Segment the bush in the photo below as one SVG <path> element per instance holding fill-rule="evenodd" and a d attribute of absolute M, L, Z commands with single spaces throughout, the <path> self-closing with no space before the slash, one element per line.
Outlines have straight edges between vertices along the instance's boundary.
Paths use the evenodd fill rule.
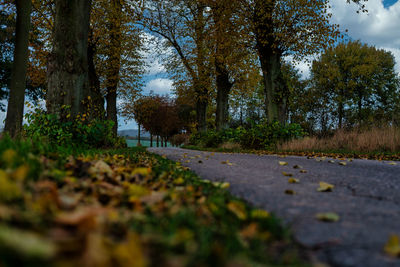
<path fill-rule="evenodd" d="M 173 136 L 172 136 L 169 141 L 171 144 L 172 145 L 177 147 L 183 145 L 185 145 L 189 143 L 189 137 L 191 137 L 187 134 L 177 134 Z"/>
<path fill-rule="evenodd" d="M 126 143 L 124 139 L 119 137 L 114 137 L 112 130 L 114 123 L 115 122 L 96 119 L 89 122 L 87 122 L 83 119 L 77 118 L 72 121 L 68 121 L 64 122 L 58 119 L 56 115 L 52 114 L 48 114 L 42 110 L 38 109 L 33 113 L 27 114 L 26 117 L 28 121 L 28 124 L 24 126 L 25 134 L 28 137 L 36 139 L 45 139 L 51 144 L 62 146 L 73 146 L 91 148 L 120 147 L 125 147 Z"/>
<path fill-rule="evenodd" d="M 206 132 L 193 134 L 190 138 L 190 143 L 199 146 L 216 148 L 217 147 L 224 143 L 239 143 L 243 148 L 252 149 L 272 149 L 276 148 L 277 144 L 290 140 L 303 137 L 305 134 L 300 125 L 294 124 L 283 125 L 278 122 L 269 123 L 265 122 L 260 124 L 252 124 L 247 128 L 239 127 L 235 129 L 229 129 L 218 131 L 211 130 Z"/>

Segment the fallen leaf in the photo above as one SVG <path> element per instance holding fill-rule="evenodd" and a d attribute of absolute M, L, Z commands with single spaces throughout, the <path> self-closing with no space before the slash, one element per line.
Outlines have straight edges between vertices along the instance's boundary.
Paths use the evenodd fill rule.
<path fill-rule="evenodd" d="M 340 218 L 338 214 L 331 212 L 327 212 L 325 213 L 319 213 L 315 216 L 318 220 L 326 222 L 337 222 Z"/>
<path fill-rule="evenodd" d="M 347 162 L 341 161 L 343 162 L 339 162 L 339 165 L 346 166 L 347 164 Z"/>
<path fill-rule="evenodd" d="M 255 237 L 258 233 L 258 224 L 253 222 L 247 226 L 242 230 L 240 232 L 240 236 L 245 239 L 250 239 Z"/>
<path fill-rule="evenodd" d="M 200 159 L 198 162 L 199 164 L 203 163 Z"/>
<path fill-rule="evenodd" d="M 145 254 L 141 246 L 140 238 L 137 235 L 130 232 L 128 236 L 126 241 L 117 245 L 113 252 L 114 259 L 118 264 L 117 266 L 125 267 L 132 266 L 141 267 L 148 266 L 148 262 L 144 255 Z"/>
<path fill-rule="evenodd" d="M 303 170 L 305 169 L 301 170 L 300 169 L 300 173 L 307 173 L 307 170 Z"/>
<path fill-rule="evenodd" d="M 244 220 L 247 218 L 247 215 L 245 207 L 243 203 L 236 201 L 232 201 L 228 203 L 227 208 L 239 218 L 239 219 Z"/>
<path fill-rule="evenodd" d="M 270 216 L 269 212 L 268 212 L 264 210 L 259 209 L 255 209 L 251 211 L 251 217 L 253 218 L 257 218 L 262 219 L 266 218 Z"/>
<path fill-rule="evenodd" d="M 286 176 L 290 177 L 294 175 L 293 174 L 285 172 L 282 172 L 283 175 Z"/>
<path fill-rule="evenodd" d="M 296 169 L 302 169 L 303 167 L 299 165 L 294 165 L 293 168 Z"/>
<path fill-rule="evenodd" d="M 387 164 L 392 165 L 396 165 L 398 164 L 394 162 L 390 162 Z"/>
<path fill-rule="evenodd" d="M 296 193 L 294 190 L 288 189 L 287 190 L 286 189 L 284 193 L 290 195 L 295 195 Z"/>
<path fill-rule="evenodd" d="M 395 257 L 400 257 L 400 239 L 398 235 L 392 234 L 389 238 L 387 242 L 384 247 L 384 251 L 389 255 Z"/>
<path fill-rule="evenodd" d="M 299 179 L 293 178 L 289 178 L 288 181 L 290 183 L 298 183 L 301 181 Z"/>
<path fill-rule="evenodd" d="M 280 161 L 279 160 L 279 165 L 283 166 L 288 165 L 288 162 Z"/>
<path fill-rule="evenodd" d="M 331 163 L 335 163 L 335 161 L 334 160 L 330 160 L 327 162 Z"/>
<path fill-rule="evenodd" d="M 88 173 L 92 175 L 93 176 L 97 176 L 103 174 L 105 174 L 110 177 L 112 176 L 113 172 L 110 166 L 105 162 L 101 160 L 98 160 L 100 161 L 96 161 L 88 170 Z"/>
<path fill-rule="evenodd" d="M 317 190 L 317 191 L 322 192 L 331 192 L 334 187 L 334 185 L 324 182 L 319 182 L 320 187 Z"/>
<path fill-rule="evenodd" d="M 43 260 L 48 260 L 54 256 L 56 252 L 55 244 L 48 240 L 41 237 L 35 233 L 21 230 L 4 225 L 0 224 L 0 243 L 3 249 L 11 250 L 12 253 L 19 255 L 25 258 L 31 258 Z"/>

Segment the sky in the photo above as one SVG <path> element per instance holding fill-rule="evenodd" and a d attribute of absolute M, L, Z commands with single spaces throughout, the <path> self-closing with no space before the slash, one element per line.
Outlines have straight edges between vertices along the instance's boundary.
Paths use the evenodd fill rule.
<path fill-rule="evenodd" d="M 392 52 L 396 59 L 396 70 L 400 72 L 400 0 L 369 0 L 365 3 L 368 14 L 363 13 L 357 14 L 356 12 L 358 8 L 355 4 L 347 4 L 345 0 L 331 0 L 331 4 L 332 22 L 340 25 L 340 29 L 344 32 L 348 28 L 348 36 L 354 40 L 359 40 L 364 43 L 375 46 L 380 49 L 384 49 Z M 155 44 L 149 45 L 150 50 L 145 54 L 148 65 L 149 65 L 147 73 L 144 78 L 145 85 L 142 93 L 147 94 L 151 91 L 157 94 L 168 94 L 172 93 L 173 85 L 160 61 L 158 61 L 152 48 Z M 137 124 L 133 121 L 129 121 L 125 122 L 124 118 L 119 118 L 119 130 L 130 129 L 137 129 Z M 304 78 L 309 76 L 309 66 L 304 62 L 300 62 L 297 67 L 301 70 Z M 5 113 L 0 111 L 0 128 L 5 118 Z"/>

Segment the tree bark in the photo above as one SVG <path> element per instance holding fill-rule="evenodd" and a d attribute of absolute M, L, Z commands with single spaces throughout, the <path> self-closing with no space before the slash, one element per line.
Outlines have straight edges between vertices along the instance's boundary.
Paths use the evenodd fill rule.
<path fill-rule="evenodd" d="M 159 147 L 159 137 L 157 134 L 156 141 L 156 146 Z"/>
<path fill-rule="evenodd" d="M 91 0 L 58 0 L 56 3 L 55 28 L 54 32 L 53 49 L 49 57 L 47 73 L 48 77 L 46 106 L 49 113 L 58 115 L 62 120 L 73 120 L 75 116 L 84 110 L 83 100 L 89 89 L 88 66 L 87 52 L 90 15 Z"/>
<path fill-rule="evenodd" d="M 150 134 L 150 147 L 153 147 L 153 136 L 154 135 Z"/>
<path fill-rule="evenodd" d="M 216 66 L 216 75 L 217 97 L 216 120 L 216 126 L 217 130 L 222 130 L 228 128 L 229 108 L 229 94 L 231 90 L 233 85 L 230 81 L 228 71 L 224 65 L 217 63 Z"/>
<path fill-rule="evenodd" d="M 103 120 L 105 119 L 104 98 L 101 92 L 100 85 L 100 81 L 96 71 L 94 60 L 95 60 L 96 50 L 96 42 L 92 38 L 91 33 L 90 35 L 88 46 L 88 66 L 89 88 L 89 92 L 87 97 L 91 97 L 87 101 L 85 108 L 87 109 L 89 116 L 92 119 L 98 119 Z"/>
<path fill-rule="evenodd" d="M 137 146 L 141 146 L 141 128 L 139 123 L 138 125 L 138 141 Z"/>
<path fill-rule="evenodd" d="M 263 0 L 256 0 L 253 20 L 255 36 L 256 36 L 256 45 L 262 70 L 263 78 L 265 103 L 264 107 L 269 121 L 271 122 L 276 120 L 282 123 L 286 123 L 286 114 L 288 94 L 288 89 L 284 82 L 281 70 L 281 59 L 282 53 L 277 46 L 274 36 L 273 13 L 276 0 L 267 1 Z"/>
<path fill-rule="evenodd" d="M 27 64 L 29 53 L 28 49 L 29 41 L 30 20 L 31 8 L 31 0 L 16 0 L 16 6 L 17 12 L 15 40 L 14 60 L 12 68 L 12 73 L 10 87 L 10 94 L 8 103 L 6 120 L 5 125 L 5 132 L 9 133 L 11 137 L 17 137 L 21 132 L 22 128 L 24 105 L 26 82 Z"/>
<path fill-rule="evenodd" d="M 111 44 L 109 48 L 108 60 L 107 87 L 107 120 L 110 120 L 114 122 L 113 132 L 116 137 L 118 128 L 117 109 L 117 91 L 119 80 L 120 65 L 122 45 L 121 26 L 120 16 L 122 12 L 122 5 L 120 0 L 111 0 L 112 9 L 110 15 L 109 21 L 110 41 Z"/>

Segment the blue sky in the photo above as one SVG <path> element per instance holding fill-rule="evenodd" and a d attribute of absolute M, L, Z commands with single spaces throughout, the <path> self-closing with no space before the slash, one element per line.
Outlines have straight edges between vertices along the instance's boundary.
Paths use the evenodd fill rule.
<path fill-rule="evenodd" d="M 385 8 L 387 8 L 396 3 L 398 0 L 385 0 L 383 1 Z"/>

